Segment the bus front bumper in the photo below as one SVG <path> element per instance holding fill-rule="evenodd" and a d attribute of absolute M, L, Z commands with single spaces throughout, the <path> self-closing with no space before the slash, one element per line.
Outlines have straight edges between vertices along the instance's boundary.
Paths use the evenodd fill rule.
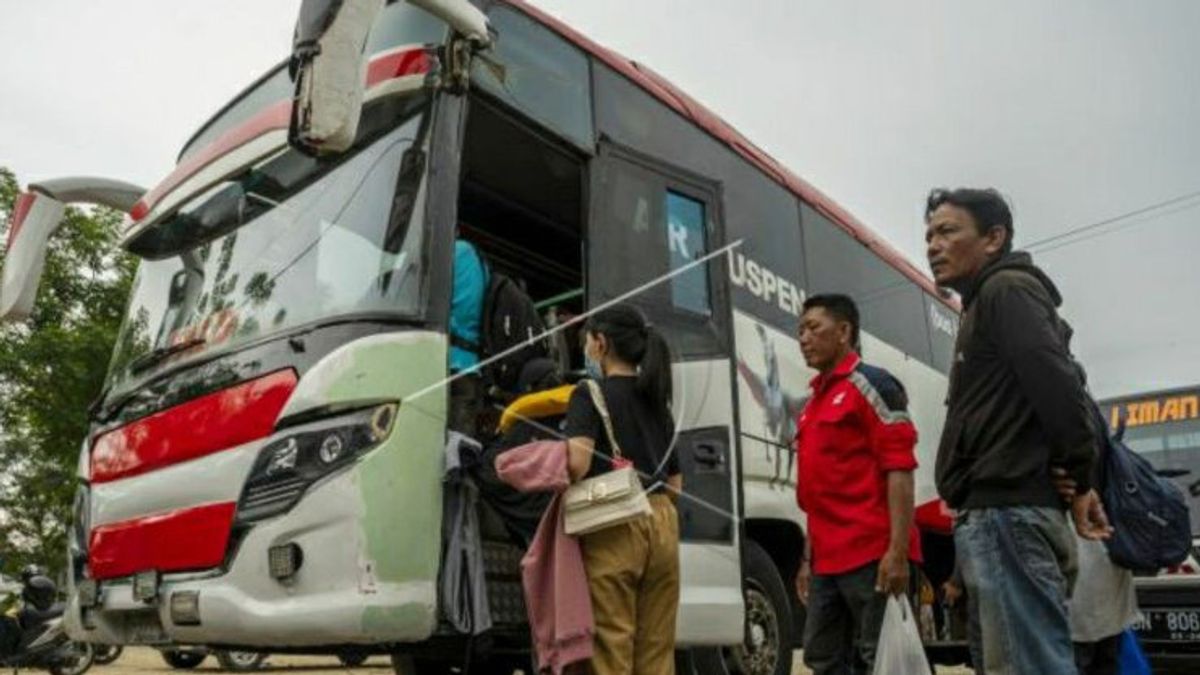
<path fill-rule="evenodd" d="M 66 613 L 67 630 L 74 639 L 107 644 L 192 644 L 246 647 L 296 647 L 417 642 L 429 637 L 437 625 L 436 573 L 396 580 L 382 579 L 363 542 L 356 472 L 346 472 L 316 487 L 287 514 L 253 525 L 237 545 L 224 570 L 106 580 L 85 591 L 83 603 L 78 587 L 72 590 Z M 272 576 L 270 552 L 281 547 L 297 550 L 295 571 L 286 577 Z M 397 522 L 395 546 L 404 551 L 403 525 Z"/>

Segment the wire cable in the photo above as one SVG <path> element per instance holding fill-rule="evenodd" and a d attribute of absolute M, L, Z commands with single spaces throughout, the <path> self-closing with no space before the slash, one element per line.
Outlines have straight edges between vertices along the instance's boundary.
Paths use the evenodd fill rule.
<path fill-rule="evenodd" d="M 1076 227 L 1066 231 L 1022 246 L 1026 250 L 1033 250 L 1045 245 L 1130 218 L 1200 197 L 1200 189 L 1189 193 L 1142 207 L 1110 218 Z"/>

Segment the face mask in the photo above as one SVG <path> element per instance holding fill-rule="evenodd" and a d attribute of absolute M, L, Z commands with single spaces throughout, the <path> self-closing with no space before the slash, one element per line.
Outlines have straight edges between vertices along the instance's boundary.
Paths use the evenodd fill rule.
<path fill-rule="evenodd" d="M 589 356 L 585 356 L 585 367 L 588 378 L 598 381 L 603 379 L 604 377 L 600 362 Z"/>

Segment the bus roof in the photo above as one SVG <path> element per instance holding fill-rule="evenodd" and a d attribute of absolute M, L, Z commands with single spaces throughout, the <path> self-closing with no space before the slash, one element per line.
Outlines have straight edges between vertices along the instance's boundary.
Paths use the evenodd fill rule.
<path fill-rule="evenodd" d="M 729 147 L 765 174 L 805 201 L 934 297 L 956 311 L 961 308 L 957 300 L 945 297 L 932 279 L 921 271 L 905 256 L 829 197 L 796 175 L 714 113 L 663 77 L 644 65 L 631 60 L 596 42 L 554 17 L 523 0 L 502 0 L 507 4 L 516 8 L 618 72 L 679 114 Z"/>

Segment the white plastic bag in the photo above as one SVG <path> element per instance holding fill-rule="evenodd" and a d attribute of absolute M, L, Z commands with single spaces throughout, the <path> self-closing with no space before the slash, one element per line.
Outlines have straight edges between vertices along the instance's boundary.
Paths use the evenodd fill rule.
<path fill-rule="evenodd" d="M 873 675 L 932 675 L 924 651 L 912 609 L 906 597 L 889 595 L 876 652 Z"/>

